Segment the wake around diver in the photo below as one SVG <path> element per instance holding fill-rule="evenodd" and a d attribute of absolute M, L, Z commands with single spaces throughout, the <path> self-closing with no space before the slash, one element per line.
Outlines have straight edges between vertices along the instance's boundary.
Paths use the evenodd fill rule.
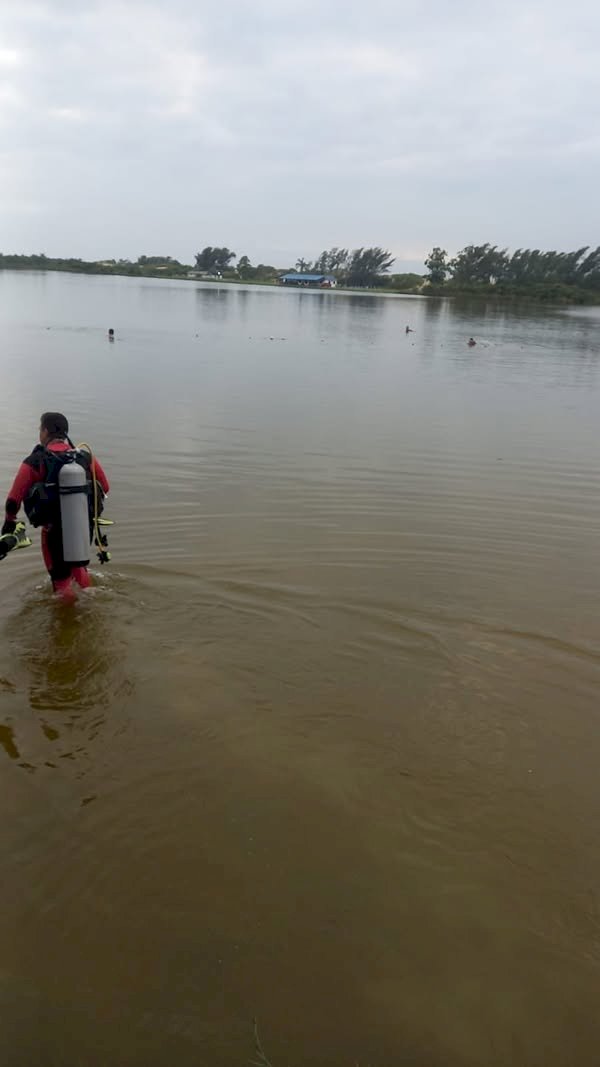
<path fill-rule="evenodd" d="M 91 542 L 96 542 L 100 563 L 110 560 L 106 536 L 101 527 L 112 524 L 101 517 L 109 483 L 102 466 L 87 445 L 74 446 L 68 435 L 68 420 L 59 412 L 45 412 L 40 419 L 39 443 L 21 464 L 7 498 L 5 520 L 0 533 L 0 560 L 10 551 L 30 545 L 23 522 L 19 522 L 17 516 L 22 504 L 29 521 L 34 527 L 41 527 L 41 546 L 43 559 L 55 592 L 67 599 L 73 598 L 75 586 L 85 589 L 91 584 L 88 569 Z"/>

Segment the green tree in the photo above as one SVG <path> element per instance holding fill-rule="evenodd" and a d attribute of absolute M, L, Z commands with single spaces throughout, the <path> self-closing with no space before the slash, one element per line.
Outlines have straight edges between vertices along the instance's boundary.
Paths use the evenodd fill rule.
<path fill-rule="evenodd" d="M 577 284 L 590 288 L 600 289 L 600 246 L 588 253 L 579 264 L 577 268 Z"/>
<path fill-rule="evenodd" d="M 436 245 L 432 250 L 429 255 L 425 260 L 424 264 L 428 271 L 428 280 L 431 284 L 438 285 L 443 284 L 450 269 L 447 259 L 447 252 Z"/>
<path fill-rule="evenodd" d="M 329 255 L 330 260 L 329 265 L 330 271 L 337 277 L 341 276 L 347 267 L 349 256 L 348 249 L 335 247 L 330 250 Z"/>
<path fill-rule="evenodd" d="M 281 272 L 271 265 L 259 264 L 253 269 L 253 276 L 256 280 L 265 281 L 272 281 L 278 278 Z"/>
<path fill-rule="evenodd" d="M 347 265 L 348 259 L 348 250 L 343 248 L 333 247 L 332 249 L 323 251 L 315 261 L 313 267 L 314 272 L 334 275 L 335 277 L 339 277 Z"/>
<path fill-rule="evenodd" d="M 330 273 L 330 268 L 329 264 L 330 262 L 329 252 L 323 251 L 314 262 L 313 268 L 316 273 Z"/>
<path fill-rule="evenodd" d="M 241 277 L 249 276 L 250 272 L 253 270 L 249 257 L 246 255 L 242 255 L 238 261 L 237 269 L 240 276 Z"/>
<path fill-rule="evenodd" d="M 361 248 L 353 251 L 344 277 L 345 283 L 351 286 L 368 287 L 384 284 L 383 275 L 388 272 L 395 257 L 390 252 L 376 246 L 371 248 Z"/>
<path fill-rule="evenodd" d="M 470 245 L 461 250 L 450 264 L 453 282 L 457 284 L 493 284 L 505 277 L 508 260 L 506 250 L 501 250 L 487 243 L 481 246 Z"/>
<path fill-rule="evenodd" d="M 196 269 L 208 273 L 215 273 L 222 272 L 228 268 L 231 260 L 236 258 L 236 254 L 225 247 L 219 247 L 207 246 L 201 252 L 197 253 L 195 258 L 196 264 Z"/>
<path fill-rule="evenodd" d="M 419 289 L 423 283 L 423 276 L 412 272 L 396 274 L 390 275 L 385 283 L 387 287 L 394 290 L 408 291 L 412 290 Z"/>
<path fill-rule="evenodd" d="M 137 264 L 140 266 L 150 267 L 155 266 L 165 266 L 171 264 L 175 266 L 180 266 L 179 261 L 176 260 L 169 256 L 149 256 L 143 255 L 138 257 Z"/>

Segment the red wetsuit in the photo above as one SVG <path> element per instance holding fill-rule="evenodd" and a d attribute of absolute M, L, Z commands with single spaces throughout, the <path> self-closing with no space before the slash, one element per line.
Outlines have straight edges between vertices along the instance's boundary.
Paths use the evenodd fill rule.
<path fill-rule="evenodd" d="M 52 580 L 56 592 L 67 592 L 73 580 L 83 588 L 87 588 L 90 583 L 87 567 L 77 567 L 65 562 L 62 557 L 62 538 L 60 528 L 52 525 L 42 527 L 41 547 L 45 565 Z M 46 477 L 46 468 L 44 460 L 44 449 L 36 448 L 20 465 L 6 501 L 6 521 L 15 521 L 20 507 L 32 486 L 36 483 L 44 481 Z M 108 480 L 98 460 L 94 456 L 90 467 L 105 495 L 109 490 Z M 71 445 L 63 439 L 53 439 L 45 447 L 48 451 L 58 452 L 70 451 Z"/>

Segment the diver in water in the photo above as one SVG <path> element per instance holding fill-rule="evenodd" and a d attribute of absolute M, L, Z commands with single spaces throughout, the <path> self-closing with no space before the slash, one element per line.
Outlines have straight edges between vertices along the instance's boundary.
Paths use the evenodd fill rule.
<path fill-rule="evenodd" d="M 40 418 L 39 443 L 21 464 L 6 501 L 6 516 L 0 535 L 11 535 L 20 531 L 17 516 L 22 503 L 31 524 L 42 527 L 41 544 L 43 558 L 55 591 L 68 598 L 73 594 L 72 582 L 85 589 L 91 584 L 88 569 L 91 540 L 95 536 L 101 562 L 110 558 L 104 550 L 106 543 L 99 530 L 99 518 L 109 486 L 108 480 L 99 462 L 86 447 L 75 448 L 68 436 L 68 420 L 59 412 L 46 412 Z"/>

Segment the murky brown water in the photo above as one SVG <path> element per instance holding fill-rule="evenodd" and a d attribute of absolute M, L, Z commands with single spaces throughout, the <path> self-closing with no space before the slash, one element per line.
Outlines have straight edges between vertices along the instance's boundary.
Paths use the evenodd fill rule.
<path fill-rule="evenodd" d="M 18 462 L 34 442 L 40 410 L 65 409 L 75 438 L 92 441 L 112 480 L 113 562 L 74 611 L 52 602 L 36 547 L 0 563 L 1 985 L 3 1067 L 195 1067 L 245 1064 L 253 1053 L 253 1017 L 273 1067 L 313 1065 L 451 1067 L 594 1064 L 600 1040 L 600 442 L 600 311 L 529 313 L 381 298 L 63 276 L 1 274 L 0 492 L 5 493 Z"/>

